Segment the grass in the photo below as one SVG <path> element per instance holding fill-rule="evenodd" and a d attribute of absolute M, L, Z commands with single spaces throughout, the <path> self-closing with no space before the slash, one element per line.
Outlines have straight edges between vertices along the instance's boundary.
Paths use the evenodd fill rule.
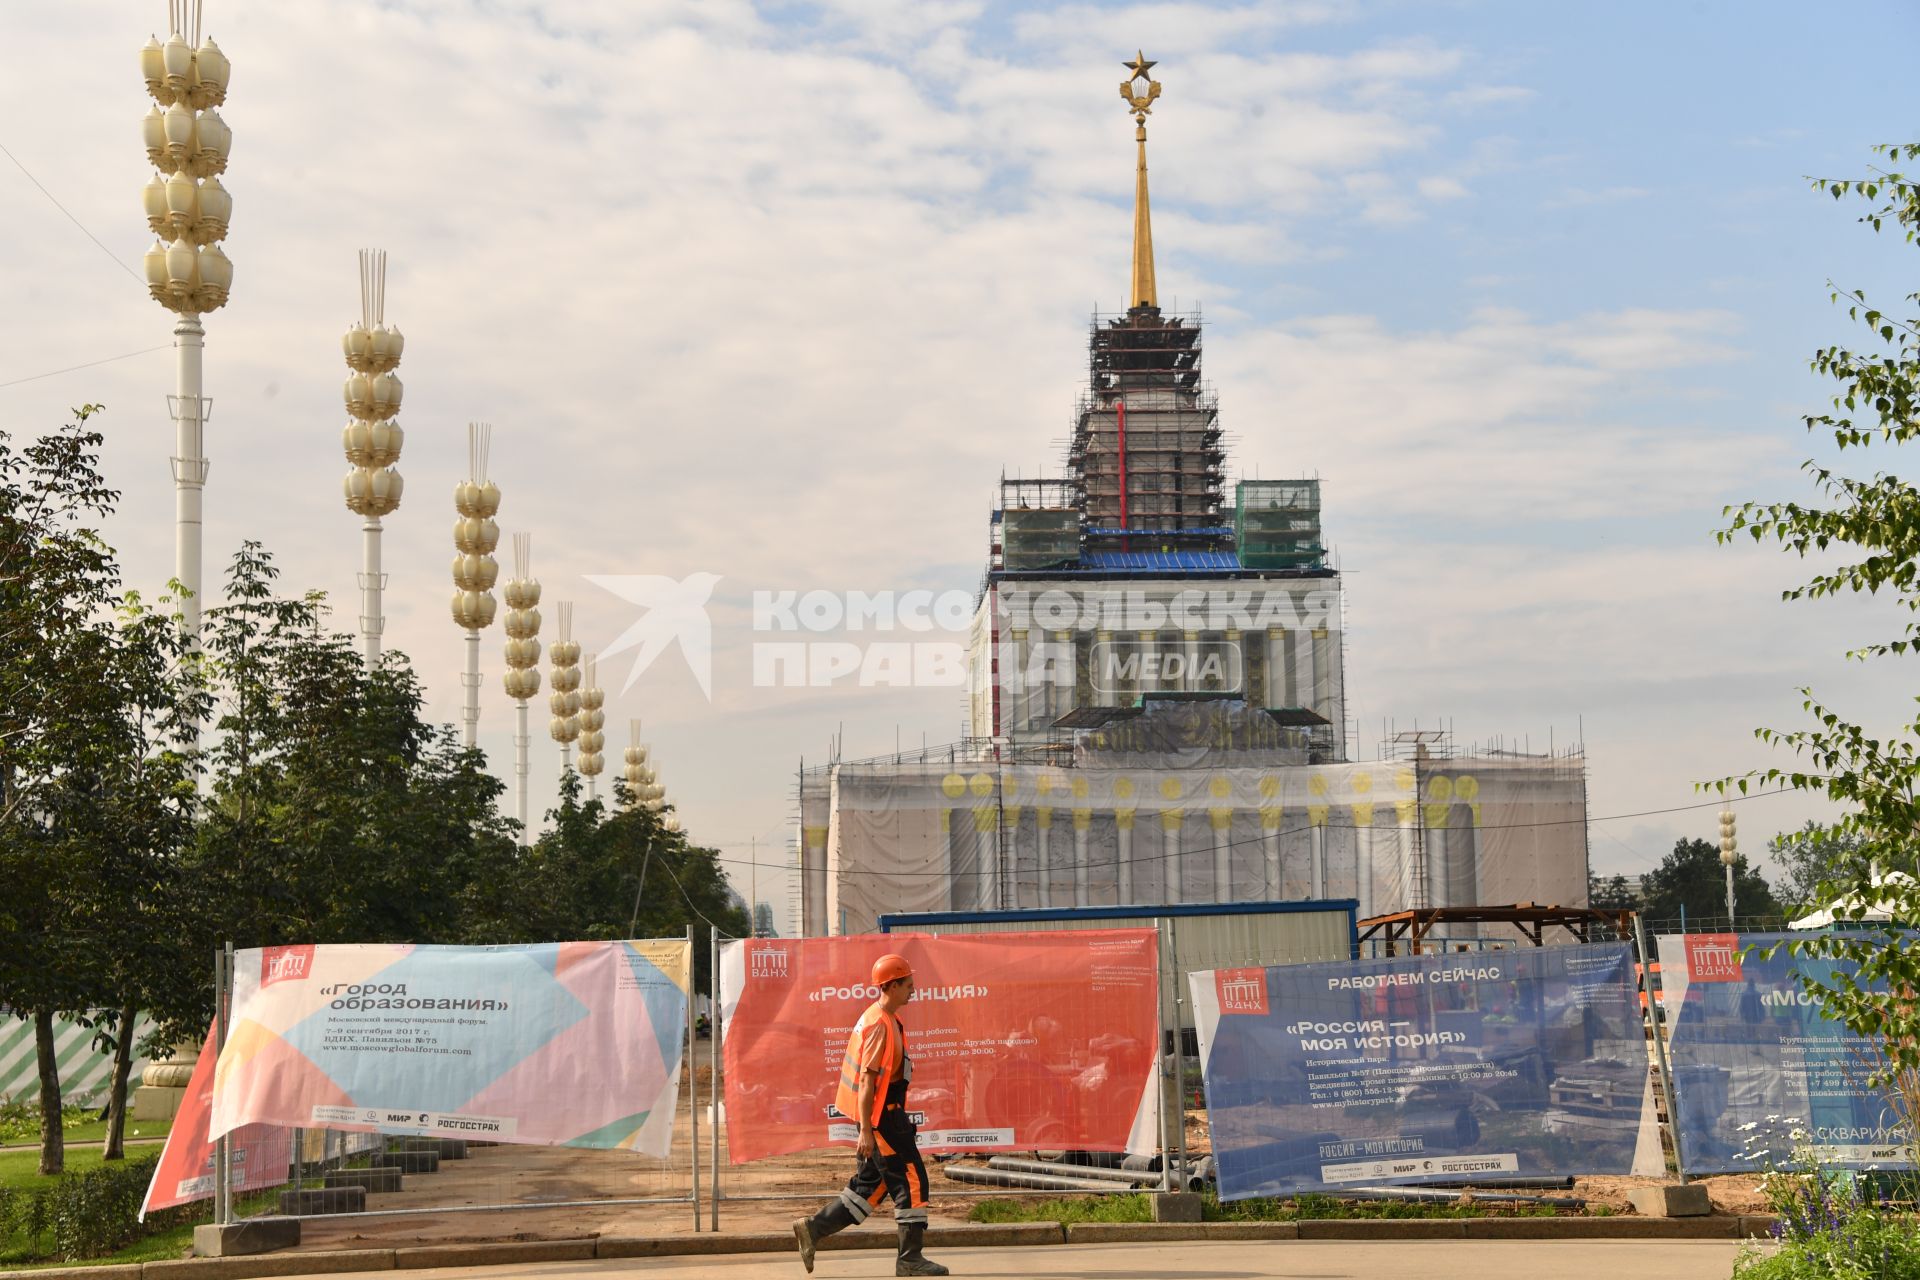
<path fill-rule="evenodd" d="M 983 1223 L 1049 1222 L 1071 1223 L 1092 1222 L 1149 1222 L 1153 1220 L 1151 1201 L 1146 1194 L 1134 1193 L 1039 1200 L 994 1198 L 984 1200 L 974 1206 L 969 1215 L 971 1221 Z"/>
<path fill-rule="evenodd" d="M 98 1114 L 97 1108 L 76 1109 L 68 1110 L 63 1123 L 63 1138 L 68 1143 L 103 1142 L 107 1135 L 107 1122 L 95 1118 Z M 38 1116 L 36 1111 L 28 1122 L 0 1125 L 0 1147 L 32 1146 L 37 1150 L 40 1139 Z M 164 1139 L 169 1132 L 173 1120 L 153 1121 L 135 1121 L 129 1118 L 124 1132 L 129 1145 L 151 1139 Z"/>
<path fill-rule="evenodd" d="M 38 1173 L 39 1148 L 20 1148 L 0 1152 L 0 1187 L 15 1188 L 38 1187 L 54 1180 Z M 70 1173 L 79 1173 L 102 1166 L 101 1151 L 97 1148 L 71 1148 L 65 1151 L 65 1170 Z"/>
<path fill-rule="evenodd" d="M 1556 1216 L 1553 1206 L 1512 1203 L 1493 1204 L 1383 1200 L 1342 1200 L 1332 1196 L 1309 1194 L 1283 1199 L 1258 1198 L 1221 1203 L 1210 1190 L 1203 1197 L 1203 1218 L 1207 1221 L 1263 1221 L 1280 1222 L 1329 1219 L 1440 1219 L 1491 1216 Z M 1152 1222 L 1152 1202 L 1146 1193 L 1034 1200 L 994 1198 L 979 1202 L 970 1213 L 970 1221 L 986 1223 L 1042 1222 Z"/>

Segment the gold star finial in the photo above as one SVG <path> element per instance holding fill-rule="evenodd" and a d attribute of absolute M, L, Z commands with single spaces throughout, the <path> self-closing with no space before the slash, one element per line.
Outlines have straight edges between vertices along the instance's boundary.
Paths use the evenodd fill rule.
<path fill-rule="evenodd" d="M 1120 84 L 1120 94 L 1128 104 L 1138 124 L 1143 126 L 1145 116 L 1151 113 L 1151 103 L 1161 95 L 1161 85 L 1149 77 L 1148 72 L 1158 63 L 1145 59 L 1143 51 L 1139 51 L 1131 62 L 1122 62 L 1123 66 L 1132 71 L 1133 75 Z M 1146 83 L 1146 91 L 1143 95 L 1136 92 L 1136 87 L 1143 79 Z"/>

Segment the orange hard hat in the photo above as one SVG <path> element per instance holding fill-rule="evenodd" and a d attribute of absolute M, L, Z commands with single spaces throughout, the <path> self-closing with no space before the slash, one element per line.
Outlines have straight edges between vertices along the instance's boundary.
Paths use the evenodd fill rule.
<path fill-rule="evenodd" d="M 908 962 L 900 955 L 889 953 L 876 960 L 872 969 L 872 981 L 875 986 L 883 987 L 896 980 L 912 976 L 912 970 Z"/>

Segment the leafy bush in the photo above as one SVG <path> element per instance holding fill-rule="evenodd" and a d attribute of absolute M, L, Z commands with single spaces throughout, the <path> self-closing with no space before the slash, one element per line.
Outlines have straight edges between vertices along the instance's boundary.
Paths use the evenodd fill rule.
<path fill-rule="evenodd" d="M 1825 1170 L 1807 1131 L 1789 1120 L 1792 1155 L 1784 1168 L 1770 1163 L 1760 1185 L 1779 1221 L 1774 1230 L 1775 1246 L 1746 1246 L 1736 1263 L 1735 1276 L 1742 1280 L 1920 1280 L 1920 1223 L 1874 1201 L 1869 1178 Z"/>
<path fill-rule="evenodd" d="M 12 1235 L 38 1256 L 70 1261 L 104 1256 L 145 1237 L 199 1217 L 198 1205 L 150 1214 L 144 1224 L 138 1220 L 140 1206 L 159 1159 L 157 1155 L 66 1176 L 40 1187 L 0 1189 L 0 1239 Z"/>
<path fill-rule="evenodd" d="M 0 1146 L 40 1141 L 41 1111 L 37 1101 L 24 1098 L 10 1099 L 0 1098 Z M 92 1118 L 94 1110 L 84 1104 L 74 1103 L 62 1107 L 63 1126 L 72 1126 Z"/>

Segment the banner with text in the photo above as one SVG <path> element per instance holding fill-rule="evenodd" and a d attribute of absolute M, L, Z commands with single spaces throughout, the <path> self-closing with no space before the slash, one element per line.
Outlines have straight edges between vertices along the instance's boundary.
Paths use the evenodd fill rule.
<path fill-rule="evenodd" d="M 1682 1160 L 1689 1175 L 1743 1171 L 1790 1163 L 1795 1144 L 1813 1150 L 1823 1165 L 1851 1168 L 1912 1169 L 1904 1129 L 1885 1093 L 1866 1084 L 1879 1061 L 1872 1042 L 1821 1016 L 1821 1006 L 1803 990 L 1795 974 L 1802 972 L 1824 984 L 1854 971 L 1850 962 L 1797 957 L 1783 947 L 1770 960 L 1754 953 L 1797 935 L 1717 933 L 1662 936 L 1658 940 Z"/>
<path fill-rule="evenodd" d="M 1225 1199 L 1343 1186 L 1537 1175 L 1628 1173 L 1641 1135 L 1648 1066 L 1631 956 L 1623 945 L 1532 948 L 1347 962 L 1193 972 L 1190 976 L 1220 1196 Z"/>
<path fill-rule="evenodd" d="M 684 939 L 471 947 L 388 944 L 296 946 L 242 951 L 236 955 L 233 1027 L 214 1073 L 213 1136 L 250 1122 L 537 1144 L 626 1149 L 664 1157 L 670 1142 L 687 1017 L 691 945 Z"/>
<path fill-rule="evenodd" d="M 208 1132 L 215 1061 L 214 1033 L 210 1030 L 200 1051 L 138 1216 L 143 1220 L 148 1213 L 212 1197 L 216 1189 L 215 1146 Z M 245 1125 L 232 1132 L 233 1190 L 240 1193 L 281 1185 L 289 1180 L 292 1152 L 291 1131 L 273 1125 Z"/>
<path fill-rule="evenodd" d="M 868 981 L 873 961 L 890 951 L 905 956 L 916 974 L 916 995 L 900 1013 L 913 1070 L 907 1101 L 923 1150 L 1063 1149 L 1151 1152 L 1157 1143 L 1158 955 L 1156 931 L 1137 929 L 949 936 L 904 935 L 745 940 L 727 945 L 720 960 L 726 1118 L 733 1163 L 856 1141 L 858 1127 L 833 1106 L 845 1046 L 852 1028 L 879 993 Z"/>

